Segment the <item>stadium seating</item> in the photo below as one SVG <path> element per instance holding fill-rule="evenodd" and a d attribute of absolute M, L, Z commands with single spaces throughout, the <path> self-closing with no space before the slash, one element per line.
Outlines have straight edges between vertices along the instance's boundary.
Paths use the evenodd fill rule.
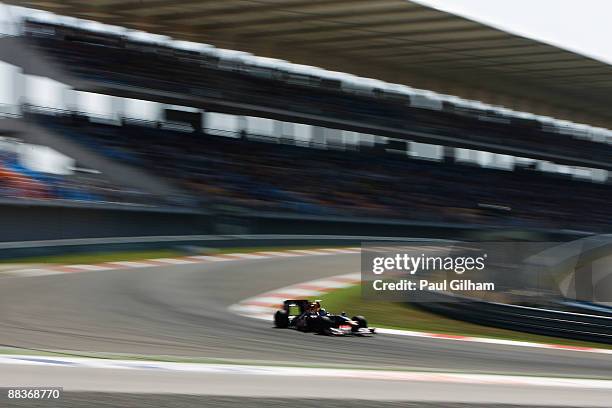
<path fill-rule="evenodd" d="M 51 193 L 45 185 L 24 175 L 10 169 L 3 164 L 0 164 L 0 195 L 4 197 L 17 198 L 47 199 L 52 197 Z"/>
<path fill-rule="evenodd" d="M 244 137 L 237 139 L 127 124 L 123 126 L 93 123 L 69 116 L 38 117 L 40 122 L 117 160 L 142 167 L 174 181 L 193 192 L 203 206 L 230 206 L 261 211 L 287 212 L 323 215 L 381 217 L 407 220 L 558 228 L 591 229 L 606 228 L 612 218 L 608 204 L 612 196 L 608 185 L 572 179 L 562 175 L 550 175 L 528 169 L 509 171 L 487 169 L 450 162 L 434 162 L 412 159 L 407 156 L 368 150 L 345 151 L 300 147 L 293 145 L 254 141 Z"/>
<path fill-rule="evenodd" d="M 42 173 L 28 168 L 21 164 L 16 153 L 2 150 L 0 154 L 0 198 L 14 198 L 38 200 L 61 200 L 65 202 L 75 201 L 79 202 L 118 203 L 141 204 L 150 203 L 149 197 L 132 191 L 122 186 L 117 185 L 95 174 L 74 174 L 65 176 Z"/>
<path fill-rule="evenodd" d="M 179 132 L 158 126 L 110 125 L 59 115 L 33 119 L 114 160 L 151 171 L 189 190 L 207 207 L 237 207 L 251 210 L 339 216 L 380 217 L 419 221 L 603 230 L 610 224 L 610 184 L 579 180 L 563 174 L 548 174 L 528 168 L 511 171 L 487 169 L 447 160 L 427 162 L 377 149 L 341 150 L 305 148 L 277 138 L 274 144 L 261 142 L 243 129 L 238 139 L 214 136 L 196 128 L 194 133 Z M 421 142 L 425 138 L 433 144 L 499 152 L 517 157 L 544 157 L 552 162 L 606 169 L 612 158 L 605 131 L 600 138 L 578 137 L 578 133 L 567 132 L 544 120 L 504 114 L 492 107 L 470 108 L 446 99 L 422 101 L 422 95 L 395 93 L 391 87 L 353 87 L 347 82 L 274 67 L 262 68 L 211 53 L 175 48 L 162 43 L 146 42 L 108 32 L 89 32 L 75 26 L 41 22 L 27 22 L 24 31 L 27 45 L 52 58 L 74 76 L 98 90 L 122 88 L 132 98 L 163 94 L 174 103 L 188 106 L 194 97 L 207 108 L 216 104 L 237 104 L 253 116 L 252 106 L 283 112 L 283 120 L 308 116 L 310 120 L 338 124 L 358 132 L 394 137 L 400 134 Z M 47 186 L 55 184 L 38 176 L 25 174 L 30 179 Z M 50 194 L 67 196 L 65 190 L 54 188 Z M 95 200 L 105 195 L 91 192 L 87 199 Z M 118 192 L 116 200 L 126 199 Z"/>

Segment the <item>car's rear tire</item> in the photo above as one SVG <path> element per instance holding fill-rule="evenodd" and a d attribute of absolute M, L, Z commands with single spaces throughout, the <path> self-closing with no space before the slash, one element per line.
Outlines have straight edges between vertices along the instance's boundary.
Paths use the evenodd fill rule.
<path fill-rule="evenodd" d="M 284 310 L 279 310 L 275 313 L 274 318 L 274 322 L 276 327 L 279 328 L 287 328 L 289 324 L 289 319 L 288 312 Z"/>
<path fill-rule="evenodd" d="M 350 319 L 354 321 L 358 324 L 357 326 L 353 326 L 353 331 L 357 331 L 361 328 L 368 328 L 366 319 L 362 316 L 355 316 Z"/>

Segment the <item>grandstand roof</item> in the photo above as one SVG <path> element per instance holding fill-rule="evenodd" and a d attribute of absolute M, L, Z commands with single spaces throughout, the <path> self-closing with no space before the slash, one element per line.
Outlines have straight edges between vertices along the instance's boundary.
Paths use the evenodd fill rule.
<path fill-rule="evenodd" d="M 178 39 L 208 43 L 219 47 L 246 51 L 258 55 L 405 84 L 524 111 L 612 128 L 612 67 L 602 62 L 549 45 L 515 35 L 451 14 L 404 0 L 185 0 L 178 2 L 171 0 L 14 0 L 9 3 L 171 36 Z"/>

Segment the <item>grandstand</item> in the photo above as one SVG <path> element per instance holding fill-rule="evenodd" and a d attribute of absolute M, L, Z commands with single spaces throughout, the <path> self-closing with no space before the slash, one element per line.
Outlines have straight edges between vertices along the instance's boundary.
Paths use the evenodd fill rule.
<path fill-rule="evenodd" d="M 141 99 L 150 99 L 231 113 L 241 113 L 309 124 L 325 124 L 330 127 L 402 139 L 476 149 L 517 156 L 528 156 L 564 164 L 609 168 L 610 151 L 601 149 L 601 143 L 608 143 L 612 135 L 609 130 L 568 125 L 563 121 L 521 113 L 402 86 L 319 70 L 305 70 L 298 66 L 248 58 L 229 52 L 210 51 L 206 46 L 190 45 L 139 35 L 126 36 L 117 30 L 87 29 L 28 18 L 24 28 L 25 42 L 68 73 L 67 77 L 78 78 L 74 85 L 82 89 Z"/>
<path fill-rule="evenodd" d="M 40 106 L 32 96 L 21 101 L 18 115 L 33 127 L 18 134 L 27 139 L 33 131 L 48 135 L 76 152 L 86 152 L 110 163 L 98 178 L 103 186 L 74 177 L 68 181 L 46 178 L 7 160 L 7 179 L 7 194 L 30 198 L 78 200 L 183 207 L 216 211 L 228 207 L 251 212 L 363 217 L 409 221 L 516 227 L 608 231 L 611 217 L 606 205 L 610 197 L 608 172 L 610 168 L 612 131 L 408 86 L 272 59 L 99 23 L 20 9 L 18 35 L 0 39 L 5 46 L 20 47 L 32 56 L 24 75 L 26 83 L 42 77 L 61 84 L 62 92 L 112 95 L 113 110 L 105 117 L 94 116 L 74 107 Z M 154 103 L 161 114 L 145 120 L 129 115 L 127 105 Z M 119 176 L 128 167 L 140 182 Z M 108 199 L 110 189 L 117 193 Z"/>
<path fill-rule="evenodd" d="M 611 114 L 607 108 L 610 102 L 611 68 L 607 64 L 546 44 L 509 33 L 409 0 L 235 0 L 213 1 L 191 0 L 177 2 L 170 0 L 45 0 L 13 0 L 8 3 L 56 12 L 53 18 L 58 21 L 61 15 L 89 20 L 83 26 L 99 31 L 122 32 L 134 38 L 151 38 L 143 32 L 155 33 L 155 42 L 167 41 L 169 37 L 193 43 L 204 43 L 209 50 L 240 50 L 241 53 L 222 51 L 226 55 L 255 55 L 298 64 L 310 70 L 316 67 L 402 84 L 521 111 L 605 127 L 612 128 Z M 113 25 L 104 28 L 98 22 Z"/>
<path fill-rule="evenodd" d="M 121 124 L 103 124 L 92 122 L 86 117 L 72 114 L 49 115 L 27 114 L 28 119 L 90 147 L 113 159 L 146 169 L 179 185 L 198 199 L 200 205 L 207 208 L 238 207 L 253 211 L 335 216 L 360 216 L 419 221 L 549 228 L 605 230 L 611 215 L 605 203 L 611 198 L 607 184 L 560 174 L 549 174 L 528 166 L 509 169 L 483 168 L 476 164 L 444 157 L 440 149 L 437 154 L 408 156 L 405 151 L 392 149 L 388 143 L 364 143 L 355 138 L 351 144 L 341 132 L 324 131 L 329 137 L 318 141 L 313 137 L 296 138 L 289 134 L 274 136 L 274 123 L 269 123 L 267 136 L 263 125 L 232 129 L 206 128 L 196 132 L 191 128 L 174 129 L 170 126 L 154 123 L 147 125 L 126 120 Z M 590 215 L 587 220 L 579 214 L 584 211 Z M 236 123 L 244 118 L 233 118 Z"/>

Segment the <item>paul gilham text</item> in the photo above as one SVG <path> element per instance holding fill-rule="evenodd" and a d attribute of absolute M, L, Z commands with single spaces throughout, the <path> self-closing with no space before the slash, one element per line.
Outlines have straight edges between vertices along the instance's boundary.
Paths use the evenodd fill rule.
<path fill-rule="evenodd" d="M 495 291 L 495 284 L 492 282 L 476 282 L 469 280 L 456 280 L 433 282 L 423 279 L 417 281 L 404 279 L 396 282 L 385 282 L 382 280 L 373 280 L 372 285 L 373 289 L 377 291 L 415 291 L 419 290 L 424 291 L 446 291 L 450 290 L 455 291 Z"/>

